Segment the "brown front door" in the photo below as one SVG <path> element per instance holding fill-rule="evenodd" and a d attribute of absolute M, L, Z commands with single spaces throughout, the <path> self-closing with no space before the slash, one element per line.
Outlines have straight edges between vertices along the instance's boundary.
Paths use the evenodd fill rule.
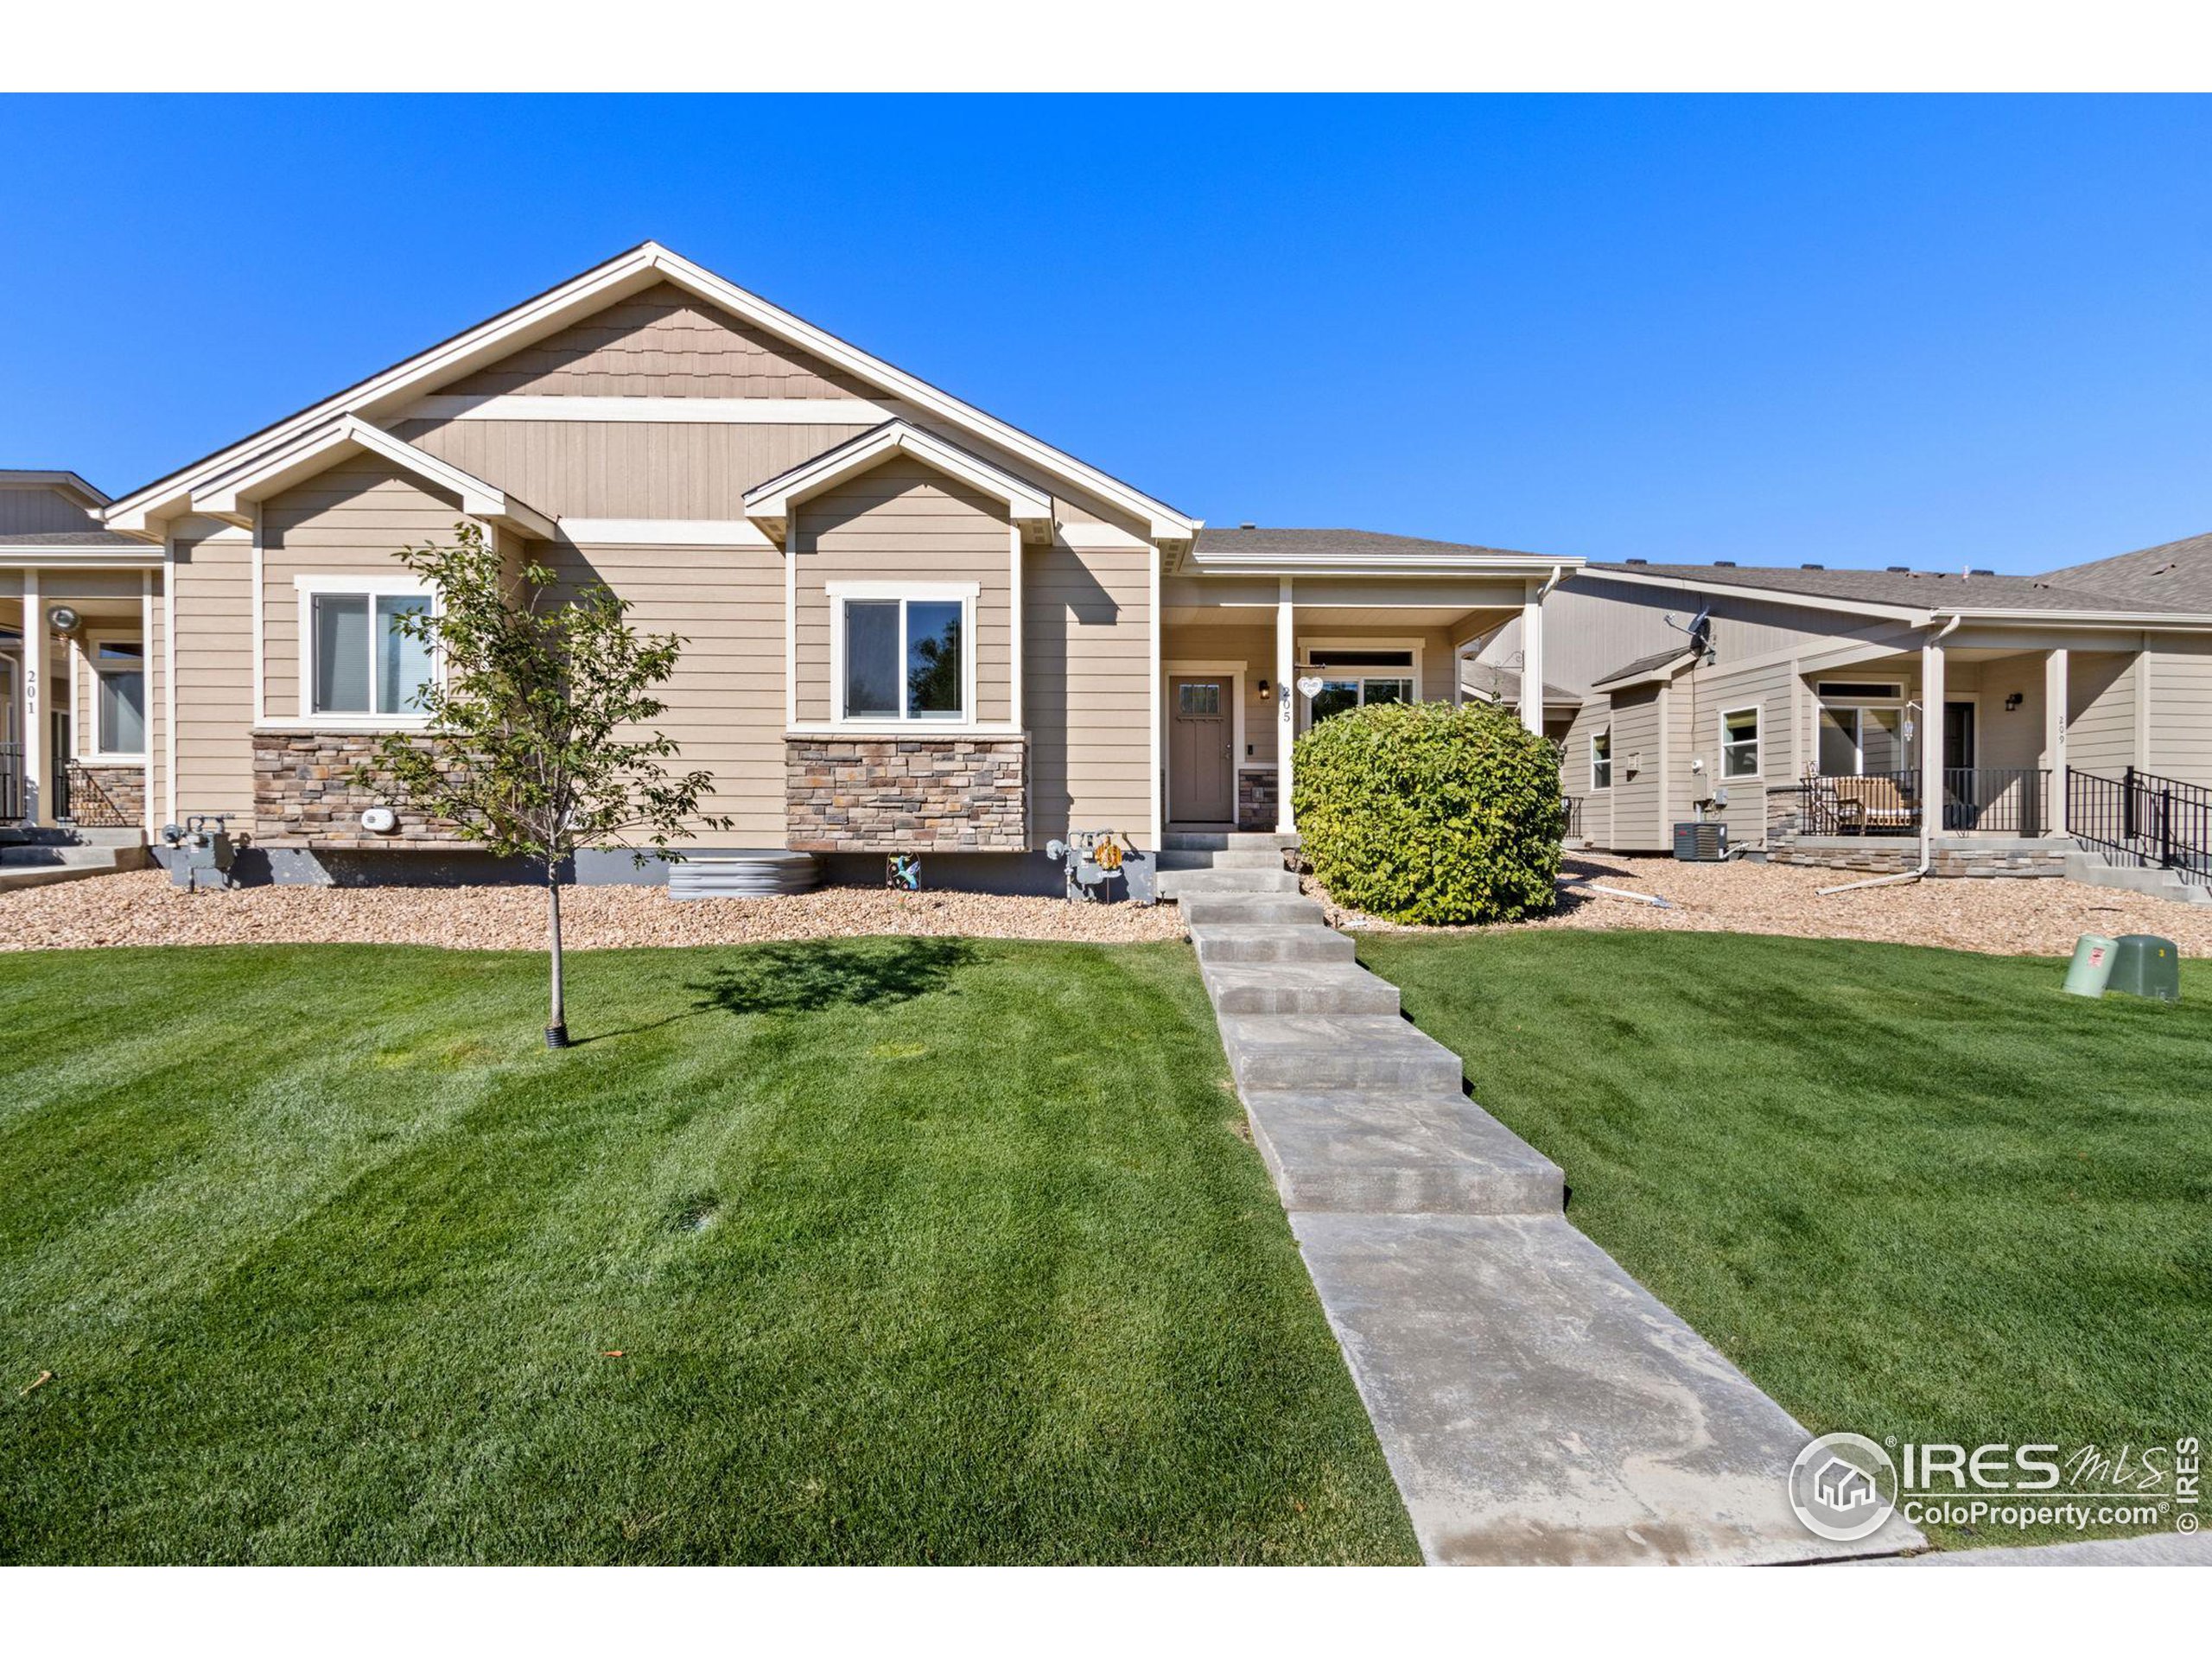
<path fill-rule="evenodd" d="M 1169 817 L 1187 823 L 1230 823 L 1234 817 L 1234 683 L 1225 677 L 1174 677 L 1170 684 Z"/>

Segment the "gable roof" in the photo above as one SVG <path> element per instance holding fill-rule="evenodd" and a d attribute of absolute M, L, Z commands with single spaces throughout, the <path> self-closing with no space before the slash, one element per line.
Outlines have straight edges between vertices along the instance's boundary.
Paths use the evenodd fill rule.
<path fill-rule="evenodd" d="M 1471 661 L 1463 662 L 1460 673 L 1461 685 L 1465 690 L 1489 702 L 1518 704 L 1522 675 L 1516 670 L 1497 664 Z M 1579 706 L 1583 700 L 1580 695 L 1546 681 L 1542 687 L 1545 706 Z"/>
<path fill-rule="evenodd" d="M 899 418 L 881 423 L 747 490 L 742 497 L 746 515 L 779 544 L 786 534 L 791 508 L 899 454 L 909 455 L 1002 503 L 1027 541 L 1049 540 L 1054 519 L 1050 496 L 982 459 Z"/>
<path fill-rule="evenodd" d="M 2212 594 L 2198 600 L 2182 594 L 2169 599 L 2139 598 L 2073 582 L 2080 571 L 2064 573 L 2065 582 L 2050 577 L 1906 571 L 1718 565 L 1605 563 L 1584 565 L 1586 576 L 1710 593 L 1757 593 L 1812 607 L 1906 618 L 1952 614 L 2103 620 L 2150 617 L 2212 621 Z"/>
<path fill-rule="evenodd" d="M 1557 568 L 1579 569 L 1581 559 L 1354 529 L 1241 526 L 1206 526 L 1197 535 L 1185 563 L 1195 571 L 1320 567 L 1384 571 L 1446 567 L 1497 572 L 1504 575 L 1544 575 Z"/>
<path fill-rule="evenodd" d="M 2096 561 L 2062 569 L 2042 578 L 2061 587 L 2078 586 L 2148 605 L 2179 605 L 2202 611 L 2212 611 L 2212 531 Z"/>
<path fill-rule="evenodd" d="M 1593 679 L 1592 690 L 1626 686 L 1668 677 L 1698 658 L 1702 653 L 1689 647 L 1674 646 L 1637 658 Z"/>
<path fill-rule="evenodd" d="M 194 510 L 218 518 L 240 518 L 250 505 L 314 476 L 353 454 L 370 454 L 461 499 L 463 512 L 543 540 L 556 535 L 554 521 L 499 488 L 353 416 L 346 414 L 211 480 L 194 492 Z"/>
<path fill-rule="evenodd" d="M 665 282 L 760 327 L 914 405 L 918 410 L 977 436 L 1052 475 L 1081 486 L 1144 520 L 1155 539 L 1180 542 L 1194 535 L 1202 522 L 848 343 L 650 240 L 211 454 L 137 489 L 111 505 L 107 517 L 112 527 L 151 537 L 159 520 L 192 510 L 194 488 L 322 422 L 349 412 L 372 420 L 632 294 Z"/>
<path fill-rule="evenodd" d="M 111 498 L 71 469 L 0 468 L 0 487 L 44 487 L 78 498 L 86 506 L 95 511 L 105 505 Z"/>

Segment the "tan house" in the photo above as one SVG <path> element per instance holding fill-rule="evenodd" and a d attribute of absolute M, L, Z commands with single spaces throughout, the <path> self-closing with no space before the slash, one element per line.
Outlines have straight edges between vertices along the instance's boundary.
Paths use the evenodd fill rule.
<path fill-rule="evenodd" d="M 2212 535 L 2030 577 L 1971 571 L 1589 563 L 1550 599 L 1547 676 L 1579 699 L 1571 710 L 1552 702 L 1550 730 L 1562 741 L 1570 836 L 1595 849 L 1669 850 L 1676 824 L 1718 822 L 1732 846 L 1783 860 L 1878 872 L 1913 868 L 1926 856 L 1937 874 L 2059 874 L 2081 850 L 2202 877 L 2212 817 Z M 1517 630 L 1510 625 L 1477 654 L 1480 664 L 1517 666 Z"/>
<path fill-rule="evenodd" d="M 1318 714 L 1364 701 L 1460 696 L 1461 659 L 1510 620 L 1526 652 L 1541 655 L 1543 594 L 1579 562 L 1363 532 L 1217 529 L 880 360 L 658 245 L 648 243 L 112 502 L 76 480 L 11 486 L 18 516 L 0 520 L 0 629 L 10 630 L 6 813 L 35 826 L 100 798 L 149 831 L 191 814 L 220 814 L 276 880 L 400 879 L 466 849 L 403 806 L 389 832 L 362 823 L 378 800 L 347 780 L 378 734 L 419 724 L 410 694 L 436 665 L 413 656 L 391 620 L 428 601 L 392 555 L 473 521 L 503 549 L 624 594 L 640 625 L 687 639 L 664 727 L 716 781 L 709 810 L 735 821 L 711 846 L 801 849 L 878 876 L 885 852 L 922 853 L 936 881 L 1024 886 L 1053 879 L 1040 849 L 1072 830 L 1115 829 L 1152 848 L 1172 829 L 1291 830 L 1289 737 Z M 627 858 L 578 874 L 628 880 Z"/>

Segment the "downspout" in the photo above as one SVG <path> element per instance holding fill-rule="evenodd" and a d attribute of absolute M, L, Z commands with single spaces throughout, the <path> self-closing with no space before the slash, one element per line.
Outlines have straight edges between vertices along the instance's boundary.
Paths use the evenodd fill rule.
<path fill-rule="evenodd" d="M 1563 565 L 1554 564 L 1548 577 L 1539 589 L 1535 601 L 1540 605 L 1564 580 L 1565 572 Z"/>
<path fill-rule="evenodd" d="M 1922 805 L 1921 855 L 1916 868 L 1910 872 L 1871 879 L 1815 891 L 1818 897 L 1849 891 L 1905 882 L 1916 882 L 1925 877 L 1932 863 L 1933 808 L 1941 805 L 1923 799 Z M 1963 621 L 1962 614 L 1956 613 L 1925 644 L 1937 645 Z M 1924 724 L 1930 717 L 1926 704 L 1926 685 L 1922 686 L 1922 718 Z M 1942 717 L 1939 708 L 1935 718 Z"/>

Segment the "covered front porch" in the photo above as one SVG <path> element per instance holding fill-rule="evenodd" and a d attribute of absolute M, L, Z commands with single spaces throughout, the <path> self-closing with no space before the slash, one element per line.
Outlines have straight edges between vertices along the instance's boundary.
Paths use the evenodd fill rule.
<path fill-rule="evenodd" d="M 157 716 L 152 661 L 159 578 L 144 558 L 132 558 L 131 568 L 19 567 L 0 569 L 0 826 L 24 830 L 63 826 L 110 830 L 149 830 L 154 814 Z"/>
<path fill-rule="evenodd" d="M 1318 721 L 1369 703 L 1462 699 L 1461 663 L 1508 623 L 1520 622 L 1522 717 L 1532 730 L 1542 731 L 1542 599 L 1560 571 L 1550 561 L 1414 542 L 1401 569 L 1363 569 L 1349 547 L 1267 545 L 1280 568 L 1265 571 L 1220 567 L 1238 550 L 1231 533 L 1205 531 L 1201 554 L 1164 583 L 1160 658 L 1159 784 L 1167 830 L 1240 830 L 1294 834 L 1294 739 Z M 1256 531 L 1254 538 L 1329 536 L 1329 532 Z"/>

